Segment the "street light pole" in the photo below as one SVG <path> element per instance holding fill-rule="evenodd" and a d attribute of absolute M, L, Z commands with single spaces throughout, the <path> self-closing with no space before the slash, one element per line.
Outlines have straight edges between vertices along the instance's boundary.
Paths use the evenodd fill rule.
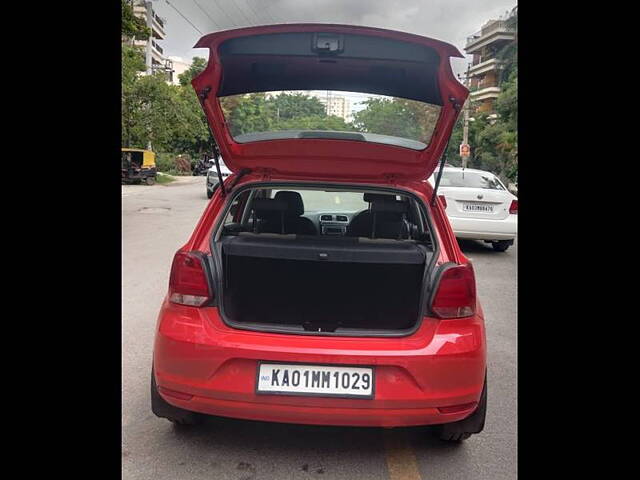
<path fill-rule="evenodd" d="M 463 138 L 462 143 L 467 146 L 468 142 L 469 116 L 470 95 L 466 101 L 464 106 L 463 115 L 464 115 L 463 122 Z M 470 67 L 468 63 L 465 79 L 465 87 L 469 88 L 469 71 Z M 467 156 L 462 156 L 462 165 L 463 169 L 467 167 Z"/>

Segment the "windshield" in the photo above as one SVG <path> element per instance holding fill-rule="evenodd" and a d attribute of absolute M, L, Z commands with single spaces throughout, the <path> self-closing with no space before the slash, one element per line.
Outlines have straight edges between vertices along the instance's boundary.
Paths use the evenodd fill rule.
<path fill-rule="evenodd" d="M 499 180 L 493 174 L 486 172 L 465 172 L 461 171 L 451 172 L 444 171 L 440 182 L 440 186 L 445 187 L 463 187 L 501 190 L 505 190 L 505 189 Z"/>
<path fill-rule="evenodd" d="M 389 144 L 419 150 L 426 148 L 430 141 L 441 110 L 440 106 L 402 98 L 353 92 L 304 90 L 306 91 L 276 91 L 225 96 L 219 99 L 231 135 L 240 143 L 288 138 L 324 138 L 345 139 Z"/>
<path fill-rule="evenodd" d="M 307 190 L 296 190 L 301 195 L 306 213 L 326 211 L 337 212 L 355 212 L 367 209 L 369 204 L 363 200 L 363 192 L 333 191 Z M 281 190 L 272 190 L 271 198 L 275 198 L 276 193 Z"/>

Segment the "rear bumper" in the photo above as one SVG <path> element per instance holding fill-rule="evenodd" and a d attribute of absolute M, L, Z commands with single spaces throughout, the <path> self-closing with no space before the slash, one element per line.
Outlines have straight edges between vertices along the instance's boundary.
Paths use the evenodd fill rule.
<path fill-rule="evenodd" d="M 447 423 L 463 419 L 473 412 L 482 392 L 486 367 L 483 319 L 480 315 L 458 320 L 438 321 L 426 317 L 416 333 L 404 338 L 368 338 L 285 335 L 233 329 L 223 324 L 215 307 L 199 309 L 174 305 L 165 302 L 160 313 L 154 349 L 154 369 L 161 396 L 170 404 L 188 410 L 212 415 L 263 421 L 323 425 L 368 426 L 405 426 Z M 309 397 L 255 394 L 256 371 L 259 360 L 296 363 L 373 366 L 375 370 L 375 399 Z M 463 409 L 445 413 L 438 408 L 468 405 Z M 179 392 L 175 397 L 164 389 Z"/>
<path fill-rule="evenodd" d="M 517 215 L 510 214 L 506 219 L 502 220 L 479 219 L 456 217 L 449 217 L 450 223 L 456 237 L 460 238 L 490 240 L 506 240 L 515 239 L 517 235 Z"/>

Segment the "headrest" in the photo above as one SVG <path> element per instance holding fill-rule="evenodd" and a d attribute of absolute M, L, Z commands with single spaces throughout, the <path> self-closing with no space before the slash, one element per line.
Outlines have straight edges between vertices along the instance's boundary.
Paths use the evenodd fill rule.
<path fill-rule="evenodd" d="M 273 199 L 279 201 L 286 203 L 286 214 L 290 215 L 301 216 L 304 212 L 304 206 L 302 198 L 299 192 L 292 191 L 278 191 Z"/>
<path fill-rule="evenodd" d="M 370 203 L 374 202 L 395 201 L 396 196 L 392 194 L 367 193 L 364 193 L 363 198 L 364 201 Z"/>
<path fill-rule="evenodd" d="M 377 213 L 404 213 L 408 211 L 408 203 L 403 201 L 394 200 L 390 201 L 374 201 L 371 206 L 371 211 Z"/>
<path fill-rule="evenodd" d="M 263 219 L 268 217 L 272 217 L 274 214 L 278 214 L 287 210 L 287 204 L 283 201 L 278 200 L 274 199 L 260 198 L 253 199 L 252 206 L 253 209 L 256 213 L 256 217 Z"/>

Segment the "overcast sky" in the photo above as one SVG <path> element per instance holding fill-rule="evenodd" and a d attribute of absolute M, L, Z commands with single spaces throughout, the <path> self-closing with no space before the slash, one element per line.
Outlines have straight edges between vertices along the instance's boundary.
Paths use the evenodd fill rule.
<path fill-rule="evenodd" d="M 463 53 L 466 37 L 478 31 L 487 20 L 498 17 L 516 6 L 516 0 L 151 0 L 158 15 L 166 19 L 166 40 L 159 42 L 167 55 L 179 56 L 189 61 L 194 56 L 208 57 L 207 49 L 193 49 L 192 47 L 203 34 L 240 27 L 278 23 L 338 23 L 387 28 L 426 36 L 454 44 Z M 456 73 L 464 71 L 468 60 L 452 59 L 452 67 Z"/>

